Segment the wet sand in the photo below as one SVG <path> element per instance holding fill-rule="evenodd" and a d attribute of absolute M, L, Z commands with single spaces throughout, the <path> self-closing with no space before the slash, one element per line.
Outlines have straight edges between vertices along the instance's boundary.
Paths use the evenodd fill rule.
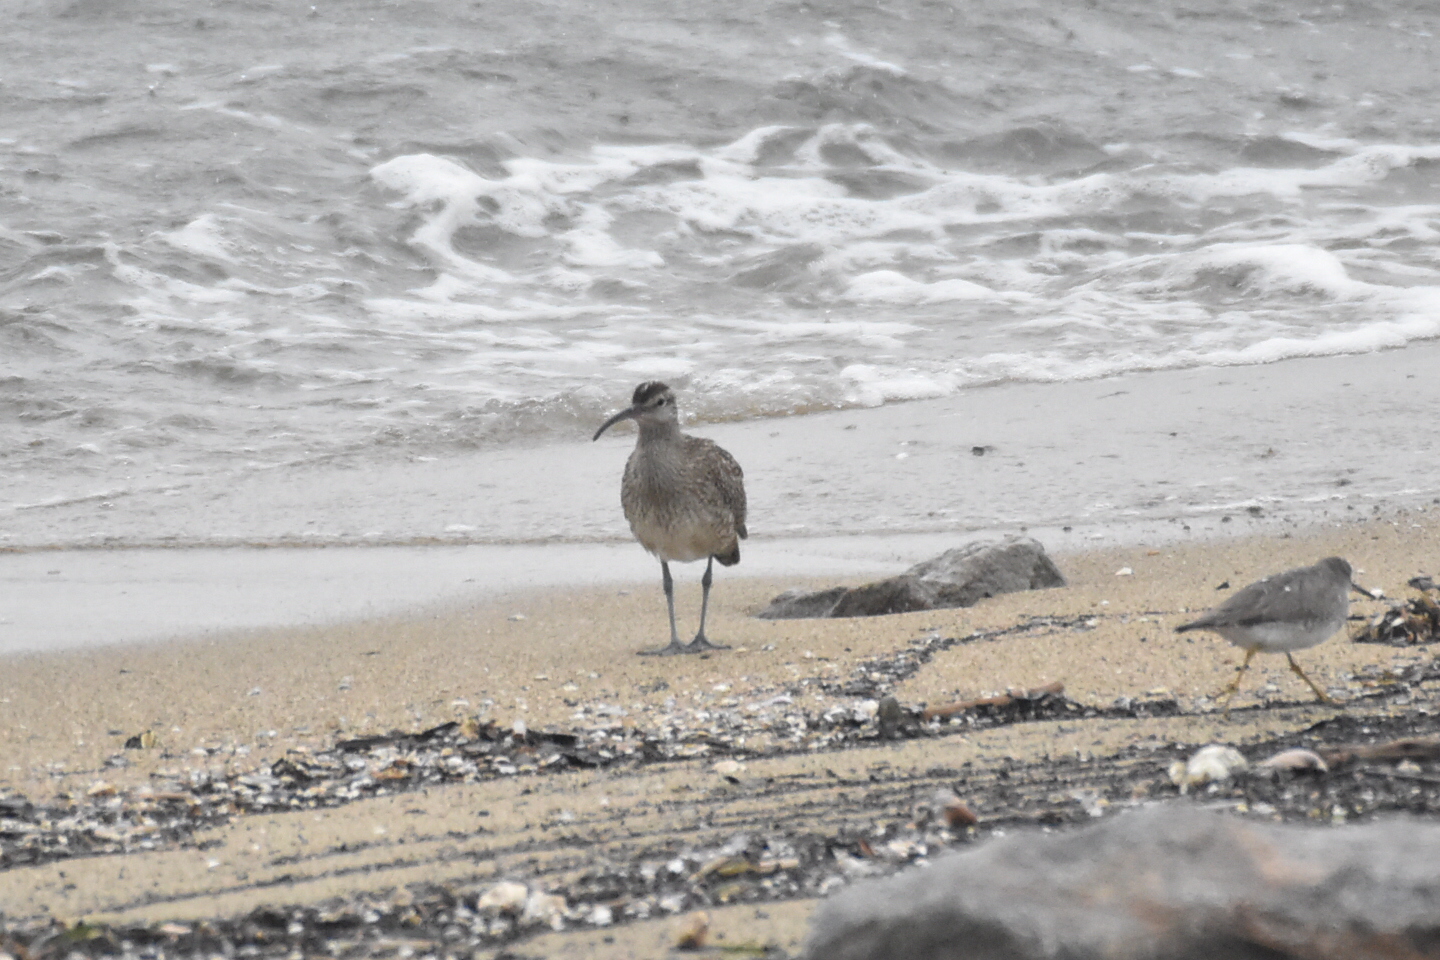
<path fill-rule="evenodd" d="M 0 786 L 39 802 L 63 790 L 81 796 L 101 779 L 121 789 L 185 779 L 187 769 L 242 770 L 265 766 L 295 750 L 322 750 L 341 739 L 394 729 L 419 730 L 467 715 L 541 728 L 570 729 L 578 706 L 623 708 L 623 725 L 655 725 L 667 716 L 770 695 L 804 677 L 848 676 L 866 658 L 900 650 L 927 633 L 958 636 L 1020 624 L 1033 615 L 1093 619 L 1092 626 L 951 647 L 893 690 L 903 704 L 931 704 L 1056 681 L 1079 703 L 1107 706 L 1120 697 L 1176 697 L 1180 715 L 1149 720 L 1037 723 L 842 751 L 751 757 L 735 785 L 716 776 L 713 757 L 640 768 L 514 777 L 372 798 L 320 811 L 241 816 L 197 834 L 196 843 L 0 871 L 0 897 L 13 919 L 45 915 L 139 923 L 235 916 L 267 903 L 317 903 L 338 895 L 386 891 L 422 880 L 478 889 L 501 877 L 557 884 L 595 862 L 632 855 L 637 845 L 718 839 L 747 817 L 796 816 L 842 828 L 853 807 L 791 809 L 769 796 L 762 811 L 746 808 L 746 783 L 811 782 L 820 791 L 829 777 L 903 785 L 939 763 L 950 767 L 1122 751 L 1141 741 L 1161 745 L 1250 742 L 1303 728 L 1341 712 L 1317 703 L 1279 658 L 1258 657 L 1228 720 L 1207 699 L 1227 683 L 1240 655 L 1218 637 L 1172 634 L 1185 615 L 1217 602 L 1223 580 L 1237 587 L 1264 574 L 1338 553 L 1352 560 L 1363 583 L 1403 596 L 1407 577 L 1440 568 L 1434 511 L 1415 510 L 1364 523 L 1188 544 L 1159 543 L 1055 554 L 1070 586 L 986 600 L 974 608 L 851 620 L 766 622 L 750 615 L 793 580 L 719 577 L 713 599 L 711 636 L 736 648 L 704 658 L 641 658 L 634 652 L 663 640 L 664 602 L 656 583 L 514 593 L 474 606 L 416 617 L 9 657 L 0 684 Z M 543 956 L 648 956 L 671 935 L 669 918 L 540 936 L 521 952 Z M 1417 650 L 1347 642 L 1343 635 L 1296 657 L 1320 684 L 1353 697 L 1365 668 L 1415 662 Z M 730 906 L 713 912 L 719 942 L 774 941 L 794 951 L 808 910 L 799 903 Z M 562 810 L 597 827 L 582 851 L 537 852 L 525 846 Z M 680 617 L 693 628 L 699 591 L 687 580 L 681 584 Z M 123 751 L 125 739 L 148 729 L 159 739 L 153 749 Z M 658 796 L 695 799 L 663 811 L 646 800 Z M 123 770 L 103 767 L 117 753 L 131 761 Z M 1379 611 L 1381 604 L 1357 600 L 1351 612 Z"/>

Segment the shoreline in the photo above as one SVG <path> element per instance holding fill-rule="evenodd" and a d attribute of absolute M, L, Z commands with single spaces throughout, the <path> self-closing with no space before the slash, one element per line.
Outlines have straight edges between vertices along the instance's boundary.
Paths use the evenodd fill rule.
<path fill-rule="evenodd" d="M 1267 364 L 1135 373 L 1096 380 L 1005 384 L 969 389 L 941 398 L 735 423 L 693 424 L 685 428 L 725 445 L 744 466 L 757 539 L 1072 526 L 1106 533 L 1133 524 L 1206 524 L 1255 508 L 1277 523 L 1306 523 L 1430 502 L 1440 497 L 1440 483 L 1423 465 L 1440 459 L 1440 439 L 1415 429 L 1440 405 L 1439 340 L 1371 353 L 1293 359 Z M 148 489 L 139 477 L 134 489 L 5 511 L 4 549 L 372 545 L 423 546 L 618 543 L 631 539 L 618 506 L 618 483 L 633 437 L 621 424 L 613 437 L 495 448 L 441 458 L 415 458 L 368 465 L 291 466 Z"/>
<path fill-rule="evenodd" d="M 323 628 L 381 618 L 413 618 L 445 614 L 522 593 L 607 587 L 647 589 L 658 583 L 657 562 L 632 540 L 618 543 L 392 546 L 97 548 L 0 554 L 0 583 L 7 595 L 0 603 L 0 656 L 129 644 L 223 637 L 258 630 Z M 1057 557 L 1100 547 L 1260 536 L 1275 524 L 1242 513 L 1236 523 L 1198 522 L 1183 531 L 1171 524 L 1135 523 L 1114 534 L 1088 529 L 1035 528 L 756 538 L 745 543 L 743 567 L 723 572 L 722 579 L 768 580 L 890 576 L 949 549 L 1018 532 L 1038 539 Z M 677 584 L 698 582 L 701 564 L 674 564 Z"/>
<path fill-rule="evenodd" d="M 730 449 L 745 467 L 753 517 L 740 576 L 890 572 L 977 538 L 1026 531 L 1055 554 L 1106 546 L 1287 533 L 1440 503 L 1440 481 L 1423 465 L 1440 461 L 1440 437 L 1415 429 L 1440 405 L 1439 342 L 1368 354 L 1300 359 L 1265 365 L 1134 374 L 1094 381 L 999 385 L 932 400 L 779 419 L 692 427 Z M 365 472 L 349 469 L 256 475 L 182 495 L 136 494 L 102 508 L 91 501 L 13 512 L 0 556 L 0 652 L 288 626 L 305 628 L 375 617 L 444 611 L 528 585 L 555 586 L 649 581 L 655 563 L 631 540 L 618 504 L 618 480 L 632 441 L 622 439 L 509 448 L 436 461 L 395 463 Z"/>

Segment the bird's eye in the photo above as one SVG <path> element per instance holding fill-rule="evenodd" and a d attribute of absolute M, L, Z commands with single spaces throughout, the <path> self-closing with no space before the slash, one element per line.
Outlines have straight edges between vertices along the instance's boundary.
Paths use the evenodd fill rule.
<path fill-rule="evenodd" d="M 662 407 L 667 403 L 666 399 L 662 397 L 656 401 L 656 407 Z"/>

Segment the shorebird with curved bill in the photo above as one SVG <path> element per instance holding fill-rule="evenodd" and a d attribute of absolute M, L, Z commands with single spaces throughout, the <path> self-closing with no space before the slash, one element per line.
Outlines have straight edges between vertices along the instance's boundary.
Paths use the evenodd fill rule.
<path fill-rule="evenodd" d="M 1200 618 L 1175 628 L 1177 633 L 1198 629 L 1213 631 L 1247 652 L 1234 679 L 1222 692 L 1225 713 L 1253 657 L 1257 653 L 1284 653 L 1291 668 L 1312 690 L 1323 703 L 1338 704 L 1303 672 L 1290 652 L 1311 647 L 1328 639 L 1342 627 L 1348 617 L 1349 595 L 1352 590 L 1373 598 L 1372 593 L 1353 583 L 1351 564 L 1339 557 L 1328 557 L 1313 565 L 1292 569 L 1252 583 Z"/>
<path fill-rule="evenodd" d="M 708 641 L 704 631 L 715 560 L 728 567 L 740 562 L 739 539 L 747 538 L 746 519 L 747 506 L 741 467 L 728 452 L 710 440 L 681 433 L 675 395 L 666 384 L 650 380 L 635 387 L 631 406 L 608 419 L 594 434 L 593 441 L 619 421 L 633 419 L 638 427 L 637 444 L 627 460 L 620 493 L 624 514 L 638 542 L 661 561 L 663 587 L 669 612 L 670 642 L 666 647 L 641 653 L 664 655 L 729 649 Z M 676 629 L 673 581 L 668 562 L 689 562 L 706 558 L 699 629 L 691 643 L 681 644 Z"/>

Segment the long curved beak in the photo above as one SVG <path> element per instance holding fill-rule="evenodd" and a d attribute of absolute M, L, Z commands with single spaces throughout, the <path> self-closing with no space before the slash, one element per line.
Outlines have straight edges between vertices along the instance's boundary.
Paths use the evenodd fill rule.
<path fill-rule="evenodd" d="M 633 406 L 617 413 L 604 423 L 596 432 L 592 438 L 592 442 L 600 437 L 608 428 L 621 421 L 627 419 L 633 419 L 638 415 L 638 410 Z"/>

